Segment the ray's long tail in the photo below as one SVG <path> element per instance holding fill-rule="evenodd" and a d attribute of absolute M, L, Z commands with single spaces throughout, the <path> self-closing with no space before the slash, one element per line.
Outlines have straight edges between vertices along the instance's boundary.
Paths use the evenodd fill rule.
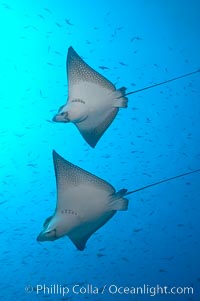
<path fill-rule="evenodd" d="M 124 96 L 127 96 L 133 94 L 149 89 L 165 84 L 170 82 L 175 81 L 179 79 L 193 75 L 200 72 L 200 69 L 197 70 L 186 74 L 185 74 L 181 76 L 170 79 L 156 84 L 154 84 L 150 86 L 145 87 L 131 92 L 126 93 Z"/>
<path fill-rule="evenodd" d="M 161 184 L 165 182 L 166 182 L 182 177 L 195 173 L 200 172 L 200 169 L 199 169 L 192 171 L 178 175 L 167 179 L 162 180 L 158 182 L 145 186 L 141 188 L 136 189 L 126 193 L 126 195 L 132 194 L 137 192 L 151 187 L 154 186 Z"/>

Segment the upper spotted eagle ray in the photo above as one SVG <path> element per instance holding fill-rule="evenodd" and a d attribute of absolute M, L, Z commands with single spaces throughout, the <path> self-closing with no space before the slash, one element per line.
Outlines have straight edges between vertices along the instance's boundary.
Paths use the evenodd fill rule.
<path fill-rule="evenodd" d="M 86 141 L 91 147 L 95 147 L 101 137 L 115 118 L 120 108 L 126 108 L 128 100 L 126 96 L 135 93 L 151 88 L 191 75 L 200 72 L 200 69 L 196 71 L 156 84 L 134 91 L 125 94 L 126 88 L 124 87 L 117 89 L 110 81 L 93 69 L 76 53 L 72 47 L 69 47 L 68 51 L 67 60 L 68 90 L 68 99 L 66 104 L 60 107 L 57 114 L 54 116 L 53 121 L 58 122 L 71 122 L 75 124 Z"/>
<path fill-rule="evenodd" d="M 118 210 L 128 210 L 128 199 L 124 198 L 128 195 L 147 188 L 181 177 L 200 171 L 200 169 L 183 174 L 151 184 L 147 186 L 128 192 L 127 189 L 122 189 L 117 192 L 112 185 L 92 174 L 72 164 L 64 159 L 53 150 L 53 158 L 56 177 L 57 189 L 57 205 L 53 216 L 48 217 L 44 223 L 44 228 L 37 238 L 38 241 L 53 241 L 66 235 L 70 238 L 78 250 L 83 250 L 89 237 L 105 224 L 108 220 L 112 218 Z"/>

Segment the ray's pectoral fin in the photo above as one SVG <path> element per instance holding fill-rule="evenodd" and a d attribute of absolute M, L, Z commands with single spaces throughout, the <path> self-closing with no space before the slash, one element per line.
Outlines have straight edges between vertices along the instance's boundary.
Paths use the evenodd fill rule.
<path fill-rule="evenodd" d="M 68 236 L 78 250 L 83 251 L 89 238 L 100 228 L 111 218 L 112 218 L 116 211 L 109 211 L 111 212 L 107 212 L 102 216 L 97 219 L 94 220 L 94 221 L 83 224 L 79 227 L 75 229 L 68 234 Z"/>
<path fill-rule="evenodd" d="M 126 189 L 122 189 L 116 193 L 112 193 L 108 198 L 108 202 L 106 211 L 100 217 L 93 220 L 94 221 L 87 222 L 76 228 L 68 234 L 68 236 L 77 248 L 79 250 L 84 250 L 86 244 L 88 239 L 100 228 L 111 219 L 118 210 L 127 210 L 128 208 L 128 201 L 124 196 L 126 195 L 127 191 Z"/>
<path fill-rule="evenodd" d="M 76 123 L 75 124 L 83 137 L 90 146 L 94 148 L 98 142 L 99 140 L 110 125 L 114 119 L 118 112 L 118 108 L 113 107 L 112 109 L 111 109 L 102 116 L 97 116 L 96 118 L 92 116 L 88 115 L 82 122 Z"/>

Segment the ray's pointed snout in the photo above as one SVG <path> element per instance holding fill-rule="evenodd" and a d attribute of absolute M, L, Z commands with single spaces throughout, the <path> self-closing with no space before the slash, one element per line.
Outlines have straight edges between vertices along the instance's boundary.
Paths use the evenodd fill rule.
<path fill-rule="evenodd" d="M 57 122 L 57 115 L 55 115 L 52 119 L 53 122 Z"/>
<path fill-rule="evenodd" d="M 69 119 L 68 116 L 68 112 L 61 112 L 63 113 L 56 114 L 52 119 L 53 122 L 62 122 L 66 123 L 71 121 Z"/>
<path fill-rule="evenodd" d="M 44 237 L 41 232 L 37 237 L 36 241 L 37 240 L 39 242 L 40 242 L 44 241 Z"/>
<path fill-rule="evenodd" d="M 56 229 L 51 229 L 53 230 L 47 231 L 45 228 L 44 230 L 40 232 L 41 233 L 37 236 L 36 240 L 39 242 L 50 241 L 55 241 L 53 240 L 57 239 L 56 234 Z"/>

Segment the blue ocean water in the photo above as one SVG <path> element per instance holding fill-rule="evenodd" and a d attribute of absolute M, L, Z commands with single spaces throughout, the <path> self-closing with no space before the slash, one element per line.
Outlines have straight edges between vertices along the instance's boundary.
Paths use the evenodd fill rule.
<path fill-rule="evenodd" d="M 67 98 L 66 55 L 69 46 L 73 46 L 88 64 L 119 87 L 126 86 L 128 92 L 196 70 L 200 67 L 199 55 L 200 51 L 200 2 L 196 0 L 189 1 L 173 0 L 150 1 L 146 0 L 104 1 L 81 0 L 35 1 L 0 1 L 0 20 L 1 36 L 0 59 L 1 73 L 0 101 L 1 107 L 0 130 L 0 210 L 1 217 L 0 230 L 1 245 L 0 260 L 1 265 L 0 280 L 0 300 L 159 300 L 200 300 L 200 204 L 200 174 L 194 174 L 130 195 L 128 211 L 119 212 L 90 238 L 84 251 L 78 251 L 67 237 L 51 242 L 38 243 L 35 239 L 42 229 L 44 220 L 54 213 L 56 202 L 56 187 L 52 156 L 53 149 L 69 161 L 106 180 L 118 190 L 124 188 L 131 190 L 192 170 L 200 168 L 200 101 L 200 73 L 195 75 L 129 96 L 128 109 L 121 109 L 117 117 L 94 149 L 87 145 L 73 124 L 51 123 L 52 118 L 60 106 L 65 104 Z M 179 288 L 175 294 L 163 294 L 160 287 Z M 143 287 L 143 293 L 134 293 L 133 287 Z M 193 292 L 183 294 L 184 287 L 193 287 Z"/>

